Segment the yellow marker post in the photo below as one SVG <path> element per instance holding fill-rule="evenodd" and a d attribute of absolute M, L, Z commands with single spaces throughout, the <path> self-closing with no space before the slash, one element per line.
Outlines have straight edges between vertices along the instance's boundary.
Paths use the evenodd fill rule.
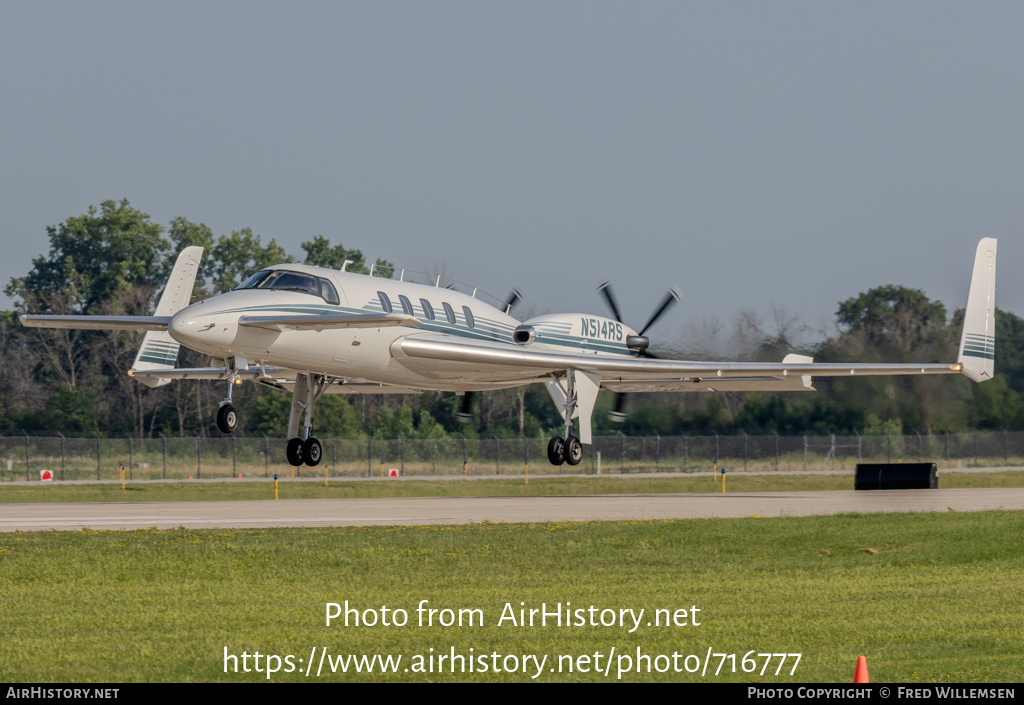
<path fill-rule="evenodd" d="M 325 483 L 325 487 L 328 487 L 328 470 L 326 464 L 324 468 Z"/>
<path fill-rule="evenodd" d="M 123 492 L 125 489 L 125 467 L 123 461 L 119 461 L 119 473 Z"/>
<path fill-rule="evenodd" d="M 722 488 L 722 492 L 725 493 L 726 489 L 725 488 L 725 483 L 726 473 L 725 468 L 722 468 L 721 473 Z"/>
<path fill-rule="evenodd" d="M 717 482 L 718 475 L 717 460 L 713 463 L 713 482 Z"/>
<path fill-rule="evenodd" d="M 525 480 L 525 484 L 528 485 L 528 463 L 524 463 Z"/>
<path fill-rule="evenodd" d="M 278 476 L 276 473 L 274 476 L 274 497 L 275 501 L 278 500 Z"/>
<path fill-rule="evenodd" d="M 464 460 L 463 467 L 463 472 L 465 476 L 467 473 L 467 467 L 468 463 L 465 461 Z"/>
<path fill-rule="evenodd" d="M 383 462 L 381 459 L 380 466 L 380 476 L 383 480 L 384 477 L 383 470 Z"/>

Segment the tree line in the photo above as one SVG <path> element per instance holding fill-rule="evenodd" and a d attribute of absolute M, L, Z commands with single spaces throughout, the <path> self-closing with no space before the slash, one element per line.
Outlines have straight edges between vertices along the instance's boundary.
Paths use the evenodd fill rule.
<path fill-rule="evenodd" d="M 217 237 L 208 226 L 177 216 L 165 228 L 125 200 L 110 200 L 46 229 L 50 251 L 35 259 L 26 276 L 11 279 L 4 290 L 15 302 L 14 310 L 0 311 L 0 352 L 5 366 L 0 380 L 0 432 L 45 431 L 81 435 L 218 435 L 214 419 L 222 392 L 221 385 L 187 380 L 151 390 L 126 376 L 142 336 L 136 332 L 27 329 L 16 319 L 20 313 L 150 315 L 180 249 L 197 244 L 206 249 L 193 294 L 195 301 L 234 288 L 250 274 L 273 263 L 295 262 L 337 268 L 350 259 L 349 271 L 370 273 L 365 254 L 317 235 L 303 243 L 301 260 L 246 227 Z M 930 433 L 971 429 L 1024 429 L 1024 319 L 1001 310 L 997 313 L 996 379 L 977 386 L 962 377 L 817 378 L 818 393 L 630 394 L 626 423 L 610 422 L 611 396 L 602 392 L 594 418 L 596 434 L 765 433 Z M 838 304 L 835 330 L 807 344 L 798 340 L 799 323 L 776 312 L 774 330 L 746 309 L 738 313 L 729 330 L 714 320 L 694 327 L 661 354 L 688 359 L 780 360 L 790 351 L 813 356 L 816 361 L 943 362 L 955 359 L 963 314 L 928 298 L 923 291 L 892 285 L 872 289 Z M 562 422 L 542 385 L 477 394 L 471 424 L 458 423 L 461 400 L 452 394 L 426 393 L 416 396 L 325 396 L 317 405 L 316 432 L 323 437 L 377 437 L 442 438 L 452 434 L 505 437 L 551 435 Z M 290 396 L 248 383 L 235 391 L 236 406 L 243 410 L 240 434 L 285 437 Z M 208 366 L 210 359 L 182 347 L 178 366 Z M 390 262 L 376 258 L 374 275 L 386 276 L 394 269 Z"/>

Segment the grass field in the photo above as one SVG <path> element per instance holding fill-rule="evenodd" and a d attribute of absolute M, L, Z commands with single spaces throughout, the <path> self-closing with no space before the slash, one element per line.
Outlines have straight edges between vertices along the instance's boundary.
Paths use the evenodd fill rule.
<path fill-rule="evenodd" d="M 683 673 L 626 673 L 621 680 L 746 681 L 851 681 L 857 655 L 866 654 L 873 682 L 1018 682 L 1024 679 L 1024 613 L 1020 598 L 1024 577 L 1024 511 L 757 519 L 300 529 L 0 533 L 0 679 L 13 682 L 266 681 L 265 673 L 224 673 L 225 647 L 242 667 L 242 652 L 292 656 L 293 672 L 273 674 L 273 681 L 317 680 L 300 674 L 313 648 L 327 647 L 328 655 L 402 655 L 397 674 L 324 673 L 319 680 L 530 681 L 536 664 L 514 673 L 405 672 L 417 655 L 485 655 L 507 668 L 527 654 L 548 657 L 537 680 L 615 681 L 621 656 L 667 655 L 735 654 L 738 671 L 747 652 L 802 653 L 795 675 L 789 675 L 793 657 L 776 677 L 777 657 L 763 676 L 732 672 L 728 659 L 717 677 L 715 656 L 706 674 L 685 672 L 695 662 L 679 660 Z M 518 610 L 522 601 L 527 608 L 571 602 L 573 608 L 645 610 L 640 627 L 497 625 L 506 602 Z M 325 626 L 325 603 L 347 601 L 361 609 L 407 609 L 407 626 Z M 416 608 L 422 599 L 432 608 L 479 609 L 484 625 L 416 627 Z M 701 625 L 646 627 L 654 609 L 691 609 Z M 591 671 L 557 672 L 571 657 L 590 656 L 573 664 Z M 609 676 L 597 673 L 614 646 Z"/>
<path fill-rule="evenodd" d="M 331 480 L 326 487 L 322 481 L 281 481 L 278 486 L 280 499 L 295 499 L 449 496 L 525 496 L 628 493 L 721 492 L 721 483 L 710 476 L 669 476 L 643 477 L 614 475 L 603 477 L 533 477 L 527 485 L 522 479 L 420 480 L 413 479 L 368 481 Z M 197 500 L 268 499 L 273 498 L 273 481 L 258 482 L 226 480 L 222 482 L 127 483 L 123 491 L 120 484 L 46 484 L 20 485 L 0 484 L 0 502 L 78 502 Z M 726 490 L 735 492 L 853 490 L 853 475 L 748 475 L 733 473 L 726 476 Z M 945 471 L 940 474 L 939 487 L 944 488 L 977 487 L 1024 487 L 1024 472 L 961 473 Z"/>

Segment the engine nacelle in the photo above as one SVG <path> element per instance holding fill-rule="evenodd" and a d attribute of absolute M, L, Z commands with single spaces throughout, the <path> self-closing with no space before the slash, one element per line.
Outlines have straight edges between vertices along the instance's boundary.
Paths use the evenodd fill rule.
<path fill-rule="evenodd" d="M 564 351 L 568 349 L 592 351 L 597 354 L 637 354 L 649 341 L 621 322 L 609 318 L 585 314 L 549 314 L 528 319 L 513 331 L 513 341 L 521 345 L 539 345 Z"/>

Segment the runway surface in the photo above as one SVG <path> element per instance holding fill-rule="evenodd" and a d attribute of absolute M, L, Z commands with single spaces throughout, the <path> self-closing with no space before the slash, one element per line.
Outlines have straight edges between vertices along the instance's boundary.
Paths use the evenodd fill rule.
<path fill-rule="evenodd" d="M 360 526 L 371 525 L 460 524 L 489 521 L 514 523 L 560 521 L 802 516 L 853 513 L 1012 510 L 1024 509 L 1024 488 L 973 488 L 936 490 L 781 492 L 773 493 L 679 494 L 511 497 L 404 498 L 235 501 L 181 501 L 177 502 L 0 504 L 0 531 L 168 528 Z"/>

